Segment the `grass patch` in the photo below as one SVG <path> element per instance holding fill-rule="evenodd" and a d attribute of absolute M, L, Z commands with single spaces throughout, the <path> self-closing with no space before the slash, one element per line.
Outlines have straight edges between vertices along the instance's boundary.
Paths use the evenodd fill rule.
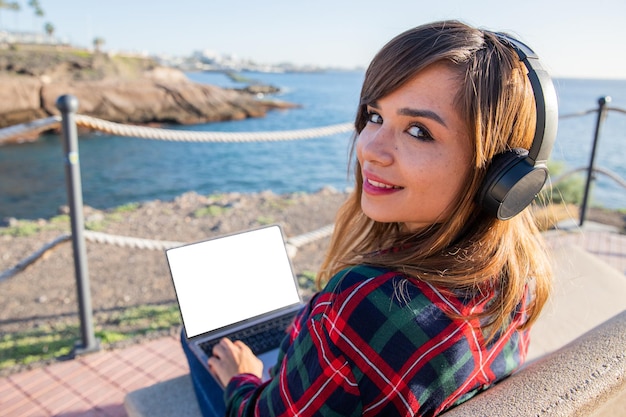
<path fill-rule="evenodd" d="M 214 202 L 224 198 L 224 197 L 228 195 L 225 193 L 213 193 L 215 194 L 210 194 L 206 196 L 208 199 Z"/>
<path fill-rule="evenodd" d="M 114 223 L 119 222 L 124 220 L 124 215 L 136 211 L 140 207 L 140 203 L 136 202 L 133 202 L 125 204 L 113 208 L 108 212 L 102 215 L 103 216 L 94 217 L 94 220 L 88 221 L 85 222 L 85 228 L 88 230 L 97 231 L 101 231 L 105 230 L 110 223 Z"/>
<path fill-rule="evenodd" d="M 129 329 L 131 328 L 135 329 L 132 333 L 135 335 L 144 334 L 151 331 L 164 330 L 176 325 L 180 324 L 179 308 L 175 305 L 157 306 L 152 305 L 144 306 L 140 306 L 125 310 L 116 315 L 112 315 L 108 320 L 109 323 L 120 327 Z"/>
<path fill-rule="evenodd" d="M 16 225 L 9 227 L 4 228 L 0 230 L 0 235 L 8 235 L 16 237 L 25 237 L 33 235 L 39 232 L 42 228 L 37 222 L 20 220 Z"/>
<path fill-rule="evenodd" d="M 83 58 L 91 58 L 93 54 L 93 53 L 86 50 L 77 50 L 79 49 L 69 52 L 73 55 Z"/>
<path fill-rule="evenodd" d="M 58 324 L 60 325 L 48 325 L 18 333 L 3 335 L 0 341 L 0 370 L 12 367 L 18 365 L 27 365 L 33 363 L 67 355 L 71 352 L 75 342 L 79 337 L 78 325 Z"/>
<path fill-rule="evenodd" d="M 132 202 L 114 208 L 112 211 L 114 213 L 125 213 L 132 212 L 139 208 L 140 207 L 140 203 L 136 202 Z"/>
<path fill-rule="evenodd" d="M 302 289 L 311 290 L 316 290 L 316 285 L 315 280 L 316 276 L 316 272 L 312 271 L 304 271 L 297 275 L 297 281 L 299 285 Z"/>
<path fill-rule="evenodd" d="M 110 213 L 105 216 L 105 221 L 110 222 L 119 222 L 125 219 L 122 213 L 118 212 L 113 212 L 115 213 Z"/>
<path fill-rule="evenodd" d="M 65 226 L 70 224 L 70 216 L 66 214 L 61 214 L 63 215 L 58 215 L 53 217 L 49 219 L 49 224 L 63 225 Z"/>
<path fill-rule="evenodd" d="M 84 224 L 84 228 L 87 230 L 94 231 L 96 232 L 105 230 L 108 223 L 103 219 L 103 220 L 86 221 Z"/>
<path fill-rule="evenodd" d="M 537 197 L 537 201 L 555 204 L 570 204 L 581 205 L 584 195 L 585 179 L 579 172 L 564 179 L 553 187 L 546 187 L 541 191 Z M 564 173 L 565 167 L 564 163 L 551 161 L 548 165 L 551 178 L 557 178 Z"/>
<path fill-rule="evenodd" d="M 232 81 L 240 83 L 249 83 L 253 82 L 253 80 L 239 73 L 237 73 L 233 71 L 227 71 L 226 70 L 225 75 L 231 79 Z"/>
<path fill-rule="evenodd" d="M 0 371 L 14 367 L 64 357 L 71 354 L 75 344 L 81 337 L 79 326 L 77 322 L 56 322 L 41 325 L 36 328 L 14 333 L 2 335 L 0 339 Z M 133 307 L 118 312 L 97 314 L 94 320 L 95 335 L 103 346 L 114 344 L 152 333 L 171 329 L 180 325 L 179 309 L 175 303 L 171 305 L 149 305 Z"/>
<path fill-rule="evenodd" d="M 222 215 L 229 211 L 232 208 L 218 205 L 210 205 L 205 207 L 198 209 L 193 212 L 193 216 L 197 218 L 204 217 L 213 217 Z"/>
<path fill-rule="evenodd" d="M 269 216 L 260 216 L 256 218 L 256 222 L 260 225 L 262 226 L 269 225 L 276 223 L 275 219 L 273 217 Z"/>
<path fill-rule="evenodd" d="M 293 198 L 279 198 L 281 199 L 276 199 L 267 201 L 266 204 L 268 207 L 272 209 L 283 210 L 295 204 L 297 199 Z"/>
<path fill-rule="evenodd" d="M 547 205 L 535 205 L 531 206 L 531 212 L 535 223 L 540 231 L 546 231 L 552 229 L 561 221 L 577 218 L 578 212 L 578 208 L 572 204 L 549 204 Z"/>
<path fill-rule="evenodd" d="M 42 231 L 49 230 L 69 230 L 69 215 L 60 215 L 52 218 L 48 221 L 36 220 L 17 220 L 10 226 L 4 228 L 0 227 L 0 236 L 5 235 L 16 237 L 26 237 L 34 235 Z"/>

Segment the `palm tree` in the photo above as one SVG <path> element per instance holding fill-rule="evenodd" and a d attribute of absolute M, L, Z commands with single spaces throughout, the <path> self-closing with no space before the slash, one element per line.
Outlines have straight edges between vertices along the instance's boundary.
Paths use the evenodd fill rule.
<path fill-rule="evenodd" d="M 0 0 L 0 10 L 5 9 L 17 12 L 21 9 L 20 5 L 17 1 L 11 2 L 7 2 L 3 0 Z M 0 25 L 1 27 L 1 22 Z"/>
<path fill-rule="evenodd" d="M 100 52 L 100 49 L 101 47 L 105 42 L 104 38 L 100 37 L 96 37 L 93 41 L 93 44 L 96 52 Z"/>
<path fill-rule="evenodd" d="M 53 34 L 54 34 L 55 28 L 53 24 L 49 22 L 48 22 L 44 25 L 44 29 L 48 37 L 52 38 Z"/>
<path fill-rule="evenodd" d="M 44 16 L 44 12 L 40 5 L 38 0 L 29 0 L 28 3 L 28 5 L 32 8 L 33 8 L 35 16 L 39 17 L 43 17 Z"/>
<path fill-rule="evenodd" d="M 44 12 L 40 5 L 38 0 L 29 0 L 28 2 L 28 6 L 32 8 L 34 13 L 35 18 L 33 20 L 33 28 L 35 28 L 38 26 L 36 18 L 41 18 L 44 16 Z"/>

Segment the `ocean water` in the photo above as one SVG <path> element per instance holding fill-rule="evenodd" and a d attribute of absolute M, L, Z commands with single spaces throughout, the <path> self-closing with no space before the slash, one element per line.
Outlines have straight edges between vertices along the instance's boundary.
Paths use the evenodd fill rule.
<path fill-rule="evenodd" d="M 269 190 L 279 194 L 299 191 L 312 192 L 329 185 L 341 190 L 351 185 L 351 177 L 348 173 L 349 133 L 314 139 L 271 143 L 230 144 L 226 143 L 181 143 L 111 136 L 97 132 L 80 136 L 79 148 L 84 203 L 97 208 L 107 208 L 129 203 L 156 199 L 169 200 L 187 191 L 195 191 L 201 194 L 229 192 L 253 192 Z M 284 91 L 275 98 L 299 104 L 297 109 L 272 111 L 265 118 L 187 126 L 167 126 L 172 129 L 202 131 L 268 131 L 312 128 L 353 121 L 356 109 L 363 72 L 328 72 L 276 74 L 254 73 L 244 75 L 263 83 L 281 87 Z M 61 205 L 67 204 L 62 145 L 57 135 L 46 135 L 35 143 L 0 147 L 0 218 L 11 217 L 28 219 L 54 216 Z M 555 83 L 562 116 L 597 108 L 597 98 L 607 95 L 612 97 L 611 107 L 626 109 L 626 80 L 590 80 L 556 79 Z M 596 119 L 595 113 L 584 116 L 561 118 L 552 159 L 562 163 L 565 170 L 588 165 Z M 595 164 L 626 178 L 626 169 L 622 148 L 626 141 L 626 114 L 611 110 L 602 128 Z M 599 175 L 594 186 L 593 203 L 611 208 L 626 208 L 626 191 L 608 178 Z M 193 81 L 229 87 L 241 86 L 223 75 L 215 73 L 188 73 Z"/>

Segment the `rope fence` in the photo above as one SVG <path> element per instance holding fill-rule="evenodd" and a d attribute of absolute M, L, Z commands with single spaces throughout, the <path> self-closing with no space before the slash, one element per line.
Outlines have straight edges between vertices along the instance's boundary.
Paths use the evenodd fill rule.
<path fill-rule="evenodd" d="M 86 240 L 93 243 L 113 245 L 118 247 L 147 250 L 164 250 L 183 245 L 189 242 L 165 241 L 148 239 L 106 234 L 106 233 L 85 230 L 84 235 Z M 41 258 L 47 253 L 61 244 L 70 241 L 72 237 L 68 232 L 59 236 L 47 243 L 37 250 L 17 263 L 16 265 L 0 273 L 0 282 L 13 277 L 19 273 L 25 270 Z M 290 238 L 287 238 L 285 242 L 290 259 L 294 257 L 298 249 L 317 240 L 320 240 L 331 235 L 335 225 L 328 225 L 316 230 Z"/>
<path fill-rule="evenodd" d="M 353 125 L 349 123 L 340 124 L 323 127 L 298 130 L 262 132 L 213 132 L 187 131 L 125 125 L 106 121 L 83 115 L 76 115 L 76 125 L 119 136 L 133 137 L 147 139 L 183 142 L 263 142 L 286 141 L 315 138 L 353 131 Z"/>
<path fill-rule="evenodd" d="M 118 136 L 158 140 L 184 142 L 265 142 L 299 140 L 328 136 L 336 134 L 352 132 L 354 128 L 352 123 L 344 123 L 315 128 L 281 131 L 255 132 L 219 132 L 191 131 L 155 128 L 142 126 L 133 126 L 107 121 L 90 116 L 77 114 L 74 119 L 77 126 Z M 0 129 L 0 144 L 15 139 L 28 135 L 58 128 L 62 118 L 58 115 Z M 566 119 L 596 113 L 600 110 L 596 108 L 584 111 L 560 115 L 558 119 Z M 606 110 L 626 114 L 626 109 L 615 107 L 607 107 Z"/>
<path fill-rule="evenodd" d="M 46 118 L 37 120 L 30 122 L 7 127 L 0 129 L 0 145 L 11 140 L 18 140 L 26 136 L 45 131 L 54 129 L 59 127 L 61 120 L 61 116 L 53 116 Z"/>
<path fill-rule="evenodd" d="M 594 108 L 585 111 L 570 113 L 562 115 L 559 115 L 559 119 L 564 119 L 583 116 L 590 114 L 596 113 L 600 110 L 598 108 Z M 611 111 L 613 111 L 626 114 L 626 109 L 619 108 L 617 107 L 608 106 L 607 105 L 606 110 Z"/>
<path fill-rule="evenodd" d="M 604 175 L 608 177 L 617 183 L 621 187 L 626 189 L 626 181 L 622 178 L 616 173 L 606 168 L 594 167 L 593 172 L 594 174 L 599 173 Z M 546 187 L 554 188 L 560 183 L 572 176 L 574 174 L 580 172 L 588 171 L 588 166 L 583 166 L 571 170 L 561 175 L 553 180 L 549 185 L 547 183 Z"/>
<path fill-rule="evenodd" d="M 207 142 L 220 143 L 231 142 L 235 143 L 254 142 L 271 142 L 309 139 L 350 132 L 354 130 L 352 123 L 345 123 L 316 128 L 295 130 L 260 132 L 215 132 L 191 131 L 155 128 L 142 126 L 132 126 L 103 120 L 89 116 L 77 114 L 75 120 L 77 126 L 118 136 L 178 142 Z M 53 116 L 48 118 L 0 129 L 0 144 L 7 141 L 35 133 L 58 128 L 61 121 L 61 116 Z"/>

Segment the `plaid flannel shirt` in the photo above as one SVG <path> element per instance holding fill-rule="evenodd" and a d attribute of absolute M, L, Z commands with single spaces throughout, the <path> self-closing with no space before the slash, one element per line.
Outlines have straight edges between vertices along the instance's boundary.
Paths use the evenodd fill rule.
<path fill-rule="evenodd" d="M 225 394 L 228 415 L 289 416 L 432 416 L 466 400 L 514 371 L 523 361 L 527 352 L 528 334 L 515 329 L 523 318 L 523 304 L 512 322 L 487 346 L 477 320 L 449 318 L 455 315 L 462 317 L 482 310 L 492 297 L 462 299 L 425 283 L 385 269 L 359 265 L 339 273 L 309 303 L 298 316 L 283 342 L 277 364 L 272 370 L 273 378 L 264 383 L 256 377 L 248 374 L 235 376 L 226 387 Z"/>

